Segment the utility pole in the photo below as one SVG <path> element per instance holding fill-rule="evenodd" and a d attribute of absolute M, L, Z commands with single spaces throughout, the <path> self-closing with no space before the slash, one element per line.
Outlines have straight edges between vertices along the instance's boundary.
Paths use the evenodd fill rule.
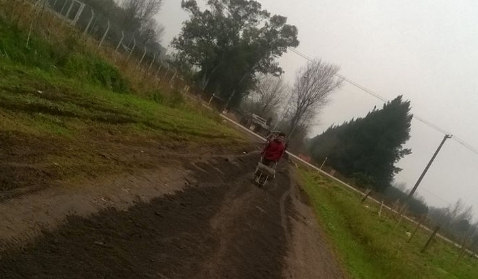
<path fill-rule="evenodd" d="M 447 139 L 451 139 L 452 135 L 446 134 L 435 152 L 420 176 L 413 188 L 408 195 L 404 203 L 404 205 L 402 209 L 400 209 L 398 213 L 400 218 L 402 216 L 406 208 L 406 206 L 416 191 L 421 182 L 440 151 Z"/>
<path fill-rule="evenodd" d="M 407 198 L 407 203 L 416 191 L 421 182 L 426 174 L 428 170 L 434 161 L 444 144 L 446 140 L 451 138 L 453 136 L 448 134 L 446 135 L 445 135 L 442 141 L 432 157 L 416 183 L 413 188 L 410 192 Z"/>

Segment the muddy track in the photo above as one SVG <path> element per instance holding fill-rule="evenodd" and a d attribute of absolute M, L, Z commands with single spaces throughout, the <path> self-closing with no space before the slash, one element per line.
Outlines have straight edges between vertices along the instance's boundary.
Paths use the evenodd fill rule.
<path fill-rule="evenodd" d="M 289 173 L 289 166 L 285 161 L 279 166 L 276 180 L 260 189 L 252 183 L 252 173 L 258 158 L 257 153 L 238 156 L 212 156 L 202 160 L 182 160 L 182 170 L 188 176 L 174 185 L 164 179 L 160 191 L 154 180 L 161 180 L 160 176 L 147 176 L 144 183 L 135 186 L 142 191 L 138 199 L 128 205 L 115 187 L 104 190 L 113 193 L 100 211 L 93 213 L 87 210 L 87 200 L 93 198 L 83 194 L 79 196 L 85 200 L 74 209 L 76 213 L 46 228 L 28 239 L 2 240 L 2 232 L 0 228 L 0 244 L 8 248 L 0 249 L 0 278 L 245 278 L 343 278 L 335 263 L 333 255 L 327 252 L 326 243 L 317 236 L 315 217 L 297 194 L 298 190 Z M 61 193 L 41 198 L 50 198 L 50 203 L 69 202 L 62 199 L 56 199 Z M 39 222 L 52 215 L 32 215 L 30 222 Z M 35 194 L 30 201 L 27 196 L 20 207 L 12 209 L 22 208 L 39 196 Z M 320 255 L 323 268 L 317 269 L 313 261 Z M 34 211 L 25 210 L 16 218 L 25 218 Z M 23 225 L 15 228 L 28 234 L 30 227 Z M 117 187 L 137 183 L 138 180 L 131 179 Z M 16 203 L 10 200 L 10 204 L 0 204 L 0 211 Z M 147 191 L 151 191 L 149 199 L 145 197 Z M 135 185 L 129 185 L 132 192 Z M 44 208 L 46 203 L 37 206 Z M 306 263 L 311 266 L 304 269 Z"/>
<path fill-rule="evenodd" d="M 1 278 L 281 278 L 284 258 L 287 250 L 286 231 L 283 226 L 281 198 L 290 186 L 286 171 L 279 174 L 276 182 L 261 190 L 252 184 L 251 177 L 258 155 L 249 155 L 230 160 L 225 158 L 208 163 L 201 162 L 190 165 L 192 185 L 180 192 L 153 199 L 147 203 L 140 202 L 124 211 L 108 208 L 88 217 L 70 216 L 65 224 L 50 232 L 45 233 L 19 250 L 14 244 L 1 254 L 0 267 Z"/>

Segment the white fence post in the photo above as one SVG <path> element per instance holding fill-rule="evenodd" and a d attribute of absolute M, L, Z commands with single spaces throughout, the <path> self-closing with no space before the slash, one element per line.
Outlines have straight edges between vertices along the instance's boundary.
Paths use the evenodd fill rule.
<path fill-rule="evenodd" d="M 166 79 L 167 75 L 169 71 L 169 67 L 170 68 L 168 63 L 167 68 L 167 70 L 163 78 L 164 79 Z"/>
<path fill-rule="evenodd" d="M 100 48 L 104 41 L 110 29 L 110 22 L 108 19 L 107 24 L 108 26 L 98 46 L 98 48 Z"/>
<path fill-rule="evenodd" d="M 80 7 L 72 23 L 72 25 L 76 25 L 76 24 L 80 17 L 83 12 L 84 8 L 85 8 L 85 4 L 80 2 Z"/>
<path fill-rule="evenodd" d="M 147 49 L 145 48 L 147 47 L 144 47 L 144 51 L 142 56 L 138 64 L 138 66 L 139 68 L 146 54 Z"/>
<path fill-rule="evenodd" d="M 151 62 L 149 66 L 148 71 L 150 71 L 152 66 L 155 61 L 156 57 L 156 54 L 153 55 L 153 60 Z"/>
<path fill-rule="evenodd" d="M 160 60 L 159 66 L 156 72 L 156 75 L 158 75 L 162 67 L 162 63 Z"/>
<path fill-rule="evenodd" d="M 90 19 L 88 23 L 86 28 L 85 28 L 84 32 L 85 36 L 88 32 L 94 18 L 95 14 L 93 10 L 91 8 L 91 14 L 92 14 Z"/>
<path fill-rule="evenodd" d="M 63 12 L 65 8 L 68 1 L 65 0 L 65 2 L 61 10 L 60 9 L 60 14 L 63 15 Z"/>
<path fill-rule="evenodd" d="M 74 1 L 71 1 L 70 7 L 69 8 L 65 16 L 66 19 L 68 20 L 69 15 L 73 7 Z"/>
<path fill-rule="evenodd" d="M 136 41 L 133 37 L 133 46 L 130 51 L 129 53 L 126 61 L 128 61 L 130 57 L 136 46 Z"/>
<path fill-rule="evenodd" d="M 115 51 L 118 52 L 118 50 L 123 41 L 125 36 L 124 35 L 124 31 L 122 31 L 122 36 L 119 43 L 117 45 Z"/>
<path fill-rule="evenodd" d="M 176 76 L 177 76 L 177 72 L 175 69 L 175 72 L 173 76 L 172 77 L 169 82 L 170 86 L 172 86 L 172 82 L 173 83 Z"/>

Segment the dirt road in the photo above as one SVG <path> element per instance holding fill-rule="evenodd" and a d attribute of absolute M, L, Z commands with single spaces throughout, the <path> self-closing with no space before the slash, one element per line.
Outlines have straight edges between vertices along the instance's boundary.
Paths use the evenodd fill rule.
<path fill-rule="evenodd" d="M 63 187 L 45 190 L 2 202 L 0 206 L 1 225 L 0 232 L 0 278 L 245 278 L 345 278 L 322 234 L 312 211 L 294 179 L 293 171 L 285 161 L 279 166 L 276 180 L 263 188 L 255 187 L 251 178 L 258 156 L 257 152 L 243 155 L 219 156 L 204 158 L 183 158 L 155 170 L 118 177 L 100 179 L 82 187 Z"/>

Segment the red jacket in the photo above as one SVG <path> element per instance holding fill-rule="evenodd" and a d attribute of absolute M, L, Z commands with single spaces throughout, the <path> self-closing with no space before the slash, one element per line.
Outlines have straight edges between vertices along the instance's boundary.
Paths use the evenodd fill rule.
<path fill-rule="evenodd" d="M 265 159 L 272 161 L 279 161 L 283 154 L 285 150 L 285 146 L 284 143 L 276 139 L 270 141 L 264 149 L 262 153 Z"/>

